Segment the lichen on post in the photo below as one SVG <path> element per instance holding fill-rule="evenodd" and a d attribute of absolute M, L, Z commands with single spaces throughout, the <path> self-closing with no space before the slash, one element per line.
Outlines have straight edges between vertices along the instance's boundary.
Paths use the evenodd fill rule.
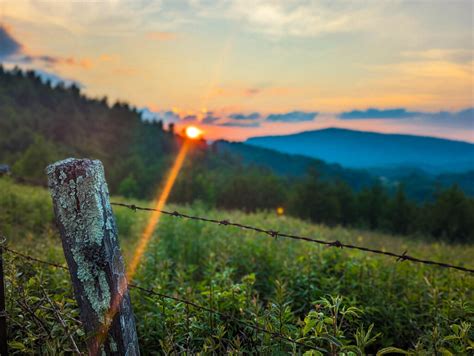
<path fill-rule="evenodd" d="M 55 163 L 47 167 L 48 183 L 52 198 L 57 223 L 60 233 L 64 252 L 69 268 L 74 289 L 75 297 L 79 306 L 81 319 L 87 336 L 87 345 L 90 354 L 123 355 L 139 355 L 139 350 L 136 329 L 127 284 L 123 259 L 119 246 L 115 221 L 109 200 L 109 195 L 102 164 L 97 160 L 69 158 Z"/>

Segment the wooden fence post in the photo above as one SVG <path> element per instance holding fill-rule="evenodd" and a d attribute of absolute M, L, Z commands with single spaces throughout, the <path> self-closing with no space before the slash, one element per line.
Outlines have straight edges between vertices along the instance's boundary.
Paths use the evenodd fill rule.
<path fill-rule="evenodd" d="M 69 158 L 55 163 L 47 167 L 48 183 L 53 202 L 54 210 L 66 260 L 68 264 L 77 302 L 79 306 L 81 319 L 87 336 L 87 346 L 90 354 L 123 355 L 131 356 L 139 354 L 139 349 L 135 323 L 128 290 L 123 259 L 119 247 L 116 225 L 109 201 L 109 195 L 102 164 L 97 160 Z"/>

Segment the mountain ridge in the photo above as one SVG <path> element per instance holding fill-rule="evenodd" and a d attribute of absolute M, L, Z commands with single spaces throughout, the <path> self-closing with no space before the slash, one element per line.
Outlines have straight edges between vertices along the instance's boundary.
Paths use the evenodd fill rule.
<path fill-rule="evenodd" d="M 427 172 L 433 174 L 468 171 L 474 169 L 474 144 L 463 141 L 451 140 L 434 137 L 402 134 L 387 134 L 368 131 L 363 131 L 335 128 L 326 128 L 326 129 L 307 131 L 295 134 L 251 137 L 244 142 L 247 144 L 272 149 L 285 153 L 302 155 L 323 160 L 332 163 L 336 163 L 349 168 L 369 169 L 376 168 L 392 168 L 400 166 L 410 166 L 421 168 Z"/>
<path fill-rule="evenodd" d="M 268 169 L 281 176 L 286 176 L 290 178 L 294 178 L 303 176 L 307 174 L 310 167 L 316 169 L 323 180 L 342 180 L 349 184 L 353 189 L 358 190 L 371 185 L 376 181 L 375 177 L 364 170 L 347 168 L 335 163 L 328 163 L 322 160 L 302 155 L 284 153 L 271 149 L 249 145 L 245 143 L 222 140 L 217 140 L 212 145 L 215 150 L 221 153 L 230 153 L 238 156 L 246 165 L 257 165 Z"/>
<path fill-rule="evenodd" d="M 361 133 L 380 135 L 389 136 L 404 136 L 421 138 L 425 138 L 443 141 L 449 141 L 454 142 L 465 143 L 470 145 L 474 145 L 474 143 L 467 141 L 444 138 L 435 136 L 423 135 L 418 135 L 406 133 L 387 133 L 374 131 L 358 130 L 331 126 L 331 127 L 313 130 L 306 130 L 298 132 L 292 134 L 270 135 L 252 136 L 241 142 L 245 142 L 251 139 L 256 139 L 264 137 L 268 138 L 279 137 L 293 136 L 316 132 L 327 132 L 331 131 L 334 132 L 341 131 Z"/>

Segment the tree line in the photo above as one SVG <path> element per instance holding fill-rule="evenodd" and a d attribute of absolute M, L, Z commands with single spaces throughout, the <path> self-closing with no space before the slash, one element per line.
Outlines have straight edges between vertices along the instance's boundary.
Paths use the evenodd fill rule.
<path fill-rule="evenodd" d="M 10 164 L 15 175 L 41 183 L 45 180 L 44 167 L 51 162 L 68 157 L 87 157 L 99 159 L 104 163 L 110 191 L 130 198 L 149 199 L 155 196 L 184 139 L 175 132 L 174 126 L 164 127 L 163 122 L 144 122 L 137 109 L 124 102 L 109 103 L 108 98 L 87 98 L 77 86 L 53 85 L 41 79 L 35 72 L 16 69 L 7 72 L 0 65 L 0 163 Z M 377 180 L 357 190 L 341 179 L 322 179 L 318 166 L 310 167 L 305 174 L 295 177 L 283 176 L 263 167 L 245 163 L 238 155 L 222 151 L 203 141 L 195 141 L 170 197 L 171 202 L 190 203 L 198 201 L 211 207 L 250 211 L 284 209 L 287 214 L 318 223 L 356 227 L 408 235 L 419 234 L 459 242 L 474 242 L 474 201 L 457 186 L 436 189 L 434 194 L 423 202 L 415 202 L 407 197 L 407 188 L 400 184 L 394 193 Z"/>

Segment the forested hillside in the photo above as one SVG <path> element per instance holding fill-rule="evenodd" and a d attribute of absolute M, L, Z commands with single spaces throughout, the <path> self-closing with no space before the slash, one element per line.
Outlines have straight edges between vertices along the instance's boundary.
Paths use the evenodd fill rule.
<path fill-rule="evenodd" d="M 463 172 L 474 169 L 474 144 L 466 142 L 422 136 L 359 131 L 337 128 L 328 128 L 319 130 L 302 132 L 294 134 L 278 136 L 266 136 L 249 138 L 246 142 L 250 144 L 292 154 L 301 154 L 311 157 L 316 157 L 329 162 L 338 163 L 346 167 L 359 168 L 366 168 L 415 167 L 432 174 L 437 174 L 449 172 Z M 470 108 L 461 112 L 465 115 L 474 119 L 474 109 Z"/>
<path fill-rule="evenodd" d="M 329 164 L 321 160 L 299 155 L 293 155 L 282 153 L 277 151 L 237 142 L 231 142 L 220 140 L 213 143 L 213 144 L 219 152 L 233 154 L 241 158 L 244 164 L 261 166 L 269 169 L 279 175 L 292 178 L 304 176 L 310 167 L 318 171 L 322 180 L 327 181 L 336 179 L 344 181 L 353 189 L 357 190 L 373 185 L 376 180 L 376 178 L 363 170 L 350 169 L 344 168 L 338 164 Z"/>
<path fill-rule="evenodd" d="M 297 157 L 287 156 L 283 159 L 267 150 L 250 151 L 245 147 L 239 151 L 222 149 L 222 145 L 209 146 L 203 141 L 195 141 L 171 195 L 171 202 L 182 203 L 200 201 L 207 206 L 248 211 L 269 210 L 282 206 L 288 214 L 328 225 L 347 225 L 406 234 L 422 234 L 459 241 L 474 240 L 474 201 L 455 186 L 448 189 L 438 189 L 422 205 L 408 199 L 403 184 L 392 188 L 392 195 L 380 181 L 374 181 L 367 174 L 314 160 L 304 161 Z M 44 169 L 47 164 L 66 157 L 84 157 L 100 159 L 104 163 L 108 184 L 112 193 L 135 198 L 153 198 L 184 138 L 174 133 L 172 125 L 164 130 L 162 122 L 149 123 L 143 122 L 137 109 L 124 102 L 109 103 L 107 98 L 93 99 L 84 96 L 78 87 L 53 86 L 42 81 L 34 72 L 6 71 L 0 67 L 0 163 L 11 164 L 13 175 L 41 184 L 45 183 Z M 280 169 L 299 171 L 297 175 L 281 174 Z"/>
<path fill-rule="evenodd" d="M 400 184 L 404 186 L 404 190 L 409 198 L 419 202 L 430 201 L 440 188 L 447 188 L 453 185 L 458 185 L 461 190 L 470 197 L 474 196 L 474 170 L 458 173 L 448 173 L 433 175 L 421 169 L 410 166 L 400 166 L 388 168 L 354 169 L 344 167 L 339 164 L 326 162 L 321 160 L 298 154 L 289 154 L 278 151 L 241 142 L 229 142 L 220 140 L 212 144 L 221 152 L 225 152 L 239 156 L 244 164 L 264 166 L 279 175 L 292 178 L 301 176 L 308 172 L 309 167 L 318 171 L 323 181 L 340 180 L 345 182 L 356 191 L 372 185 L 379 179 L 389 194 L 394 194 Z"/>

